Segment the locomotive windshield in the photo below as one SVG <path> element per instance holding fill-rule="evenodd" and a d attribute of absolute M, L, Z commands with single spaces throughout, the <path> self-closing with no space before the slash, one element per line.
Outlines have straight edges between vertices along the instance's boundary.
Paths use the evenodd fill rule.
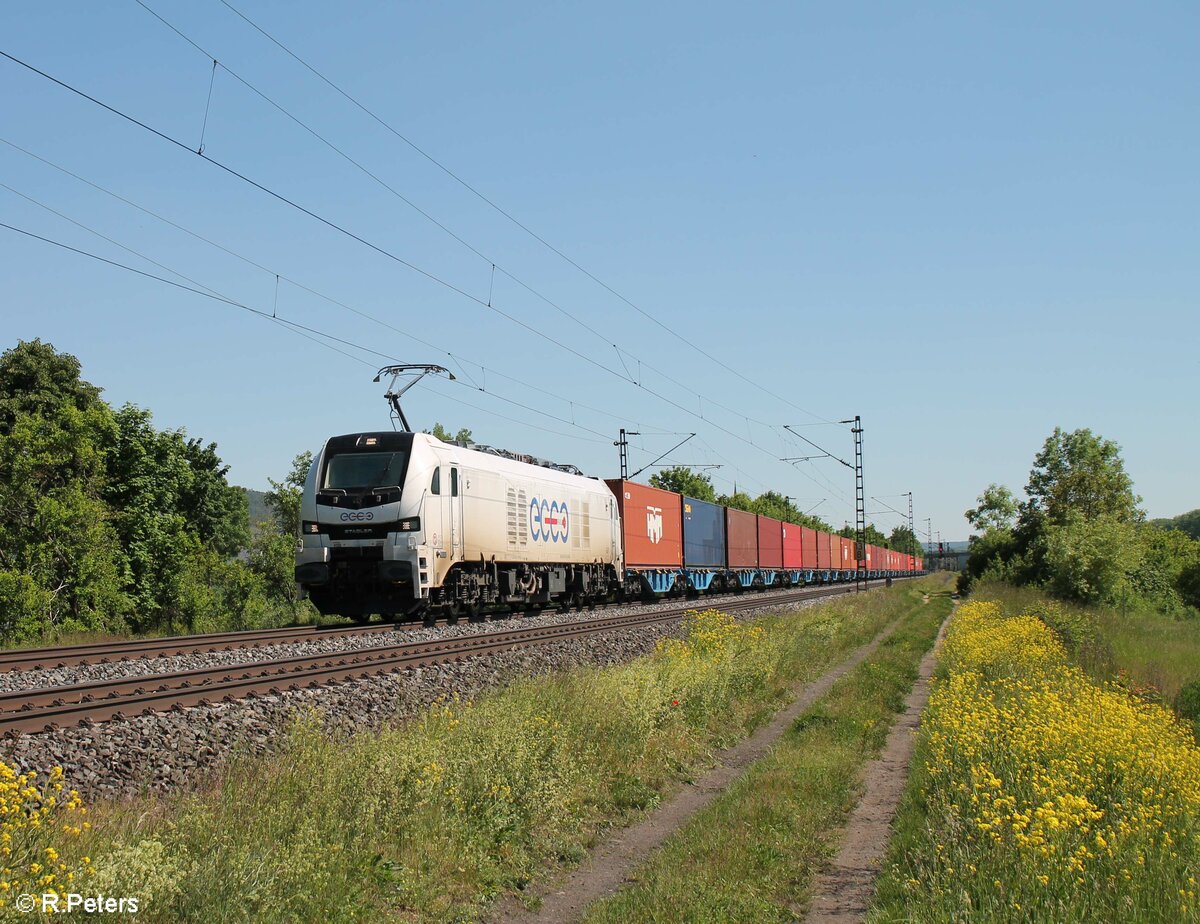
<path fill-rule="evenodd" d="M 385 487 L 400 487 L 408 454 L 402 451 L 388 452 L 344 453 L 331 457 L 326 466 L 323 489 L 371 489 Z"/>

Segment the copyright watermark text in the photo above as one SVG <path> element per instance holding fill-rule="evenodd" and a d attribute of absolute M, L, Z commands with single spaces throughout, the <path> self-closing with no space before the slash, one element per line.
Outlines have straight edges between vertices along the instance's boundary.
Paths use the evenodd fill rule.
<path fill-rule="evenodd" d="M 18 896 L 14 903 L 18 912 L 27 913 L 38 911 L 47 914 L 80 911 L 91 913 L 117 913 L 134 914 L 138 912 L 139 899 L 135 897 L 120 897 L 106 896 L 102 894 L 86 895 L 78 893 L 45 893 L 37 895 L 27 893 Z"/>

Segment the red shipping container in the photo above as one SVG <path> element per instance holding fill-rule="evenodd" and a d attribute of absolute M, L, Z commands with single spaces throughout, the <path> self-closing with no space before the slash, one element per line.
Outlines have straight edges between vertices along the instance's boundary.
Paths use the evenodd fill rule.
<path fill-rule="evenodd" d="M 771 569 L 778 569 L 783 567 L 783 551 L 782 522 L 769 517 L 758 516 L 758 530 L 759 564 L 762 568 Z"/>
<path fill-rule="evenodd" d="M 729 568 L 756 568 L 758 564 L 758 538 L 757 515 L 733 508 L 726 508 L 726 560 Z"/>
<path fill-rule="evenodd" d="M 682 530 L 681 495 L 653 487 L 615 479 L 605 482 L 616 497 L 621 515 L 625 564 L 629 568 L 679 568 L 682 564 Z"/>
<path fill-rule="evenodd" d="M 805 529 L 797 525 L 784 523 L 782 529 L 783 553 L 783 568 L 790 570 L 799 570 L 805 567 L 803 555 L 803 542 L 802 537 Z"/>
<path fill-rule="evenodd" d="M 818 566 L 818 537 L 820 534 L 815 530 L 805 527 L 801 527 L 802 533 L 802 567 L 805 569 L 816 569 Z"/>
<path fill-rule="evenodd" d="M 816 567 L 821 570 L 826 570 L 831 567 L 830 552 L 830 538 L 828 533 L 816 531 Z"/>
<path fill-rule="evenodd" d="M 854 557 L 855 553 L 854 547 L 855 543 L 854 539 L 841 538 L 842 560 L 841 569 L 853 571 L 855 567 Z"/>

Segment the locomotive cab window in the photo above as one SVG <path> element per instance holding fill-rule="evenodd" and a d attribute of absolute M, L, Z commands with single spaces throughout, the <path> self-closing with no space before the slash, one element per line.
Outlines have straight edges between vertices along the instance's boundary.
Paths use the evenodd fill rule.
<path fill-rule="evenodd" d="M 455 466 L 450 469 L 451 497 L 457 497 L 459 494 L 459 489 L 458 470 Z"/>
<path fill-rule="evenodd" d="M 350 490 L 400 486 L 407 459 L 407 452 L 391 452 L 342 453 L 331 457 L 326 466 L 323 488 Z"/>
<path fill-rule="evenodd" d="M 440 495 L 440 467 L 434 469 L 431 482 L 430 491 L 431 495 Z"/>

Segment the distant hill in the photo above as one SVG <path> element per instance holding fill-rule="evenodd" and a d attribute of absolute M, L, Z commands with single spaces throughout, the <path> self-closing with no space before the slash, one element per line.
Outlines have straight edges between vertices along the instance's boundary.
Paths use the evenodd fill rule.
<path fill-rule="evenodd" d="M 251 527 L 265 520 L 273 520 L 273 514 L 265 500 L 266 492 L 251 489 L 243 488 L 247 496 L 249 511 L 249 523 Z"/>
<path fill-rule="evenodd" d="M 1173 518 L 1155 519 L 1150 521 L 1151 525 L 1164 529 L 1177 529 L 1196 539 L 1200 539 L 1200 509 L 1196 509 Z"/>

